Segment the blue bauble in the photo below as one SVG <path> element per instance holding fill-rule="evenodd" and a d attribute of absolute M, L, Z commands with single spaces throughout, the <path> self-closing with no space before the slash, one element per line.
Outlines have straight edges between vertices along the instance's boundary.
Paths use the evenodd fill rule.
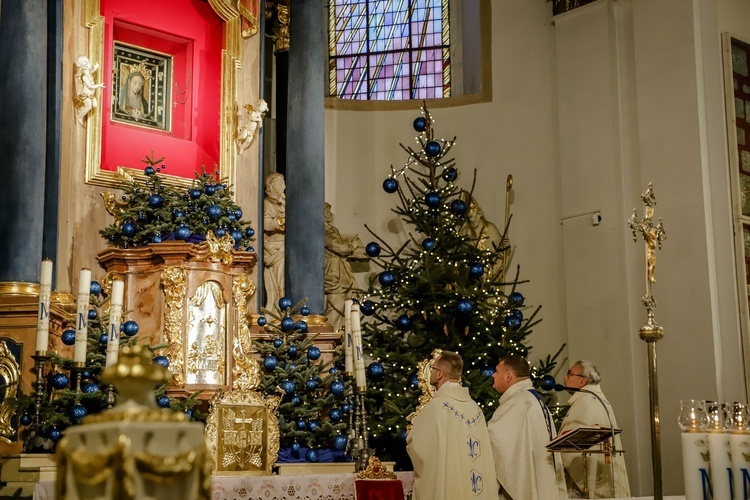
<path fill-rule="evenodd" d="M 144 174 L 148 176 L 150 176 L 154 175 L 155 171 L 155 170 L 152 165 L 148 165 L 144 170 Z"/>
<path fill-rule="evenodd" d="M 130 337 L 136 335 L 139 331 L 139 326 L 137 322 L 133 320 L 130 320 L 125 322 L 122 326 L 122 330 L 124 334 Z"/>
<path fill-rule="evenodd" d="M 81 376 L 82 380 L 87 380 L 92 378 L 91 373 L 89 370 L 85 370 L 81 372 Z"/>
<path fill-rule="evenodd" d="M 200 197 L 202 193 L 201 190 L 194 188 L 192 189 L 190 189 L 189 192 L 188 192 L 191 199 L 196 199 Z"/>
<path fill-rule="evenodd" d="M 456 180 L 458 172 L 457 171 L 454 167 L 451 167 L 447 169 L 442 173 L 442 178 L 447 182 L 452 182 Z"/>
<path fill-rule="evenodd" d="M 425 153 L 431 157 L 435 157 L 439 155 L 442 149 L 440 143 L 436 141 L 429 141 L 424 147 Z"/>
<path fill-rule="evenodd" d="M 300 320 L 295 324 L 296 329 L 303 333 L 307 333 L 308 329 L 308 325 L 306 321 Z"/>
<path fill-rule="evenodd" d="M 293 345 L 291 345 L 288 350 L 288 354 L 291 356 L 296 356 L 297 352 L 297 347 Z"/>
<path fill-rule="evenodd" d="M 293 329 L 296 324 L 296 323 L 293 318 L 289 316 L 285 316 L 281 321 L 280 325 L 283 331 L 288 331 L 292 329 Z"/>
<path fill-rule="evenodd" d="M 182 218 L 184 218 L 186 215 L 184 211 L 182 210 L 178 210 L 176 211 L 175 212 L 175 217 L 179 219 Z"/>
<path fill-rule="evenodd" d="M 318 386 L 318 382 L 315 378 L 311 378 L 307 380 L 305 384 L 307 389 L 310 390 L 315 390 Z"/>
<path fill-rule="evenodd" d="M 400 435 L 401 439 L 405 441 L 407 439 L 408 435 L 408 434 L 406 430 L 401 430 Z"/>
<path fill-rule="evenodd" d="M 315 463 L 319 461 L 319 458 L 318 451 L 314 449 L 308 449 L 305 455 L 305 459 L 309 462 Z"/>
<path fill-rule="evenodd" d="M 211 205 L 206 208 L 206 212 L 209 217 L 214 220 L 216 220 L 220 218 L 222 214 L 222 210 L 219 206 L 215 205 Z"/>
<path fill-rule="evenodd" d="M 85 393 L 92 394 L 98 392 L 100 389 L 98 385 L 92 382 L 87 382 L 82 385 L 82 391 Z"/>
<path fill-rule="evenodd" d="M 366 245 L 365 250 L 367 255 L 371 257 L 375 257 L 379 256 L 381 252 L 381 248 L 379 244 L 376 242 L 371 242 Z"/>
<path fill-rule="evenodd" d="M 417 376 L 416 375 L 412 375 L 409 379 L 408 384 L 409 382 L 409 387 L 413 390 L 414 390 L 418 389 L 419 385 L 419 380 Z"/>
<path fill-rule="evenodd" d="M 101 293 L 102 289 L 101 284 L 97 281 L 91 281 L 90 286 L 90 294 L 97 295 Z"/>
<path fill-rule="evenodd" d="M 329 373 L 331 374 L 335 374 L 339 372 L 340 370 L 337 366 L 333 366 L 329 369 Z"/>
<path fill-rule="evenodd" d="M 122 235 L 127 237 L 131 237 L 135 235 L 137 231 L 136 225 L 134 223 L 130 222 L 126 222 L 122 225 L 121 229 L 121 233 Z"/>
<path fill-rule="evenodd" d="M 170 398 L 165 395 L 161 395 L 156 398 L 157 405 L 162 408 L 169 408 L 170 406 Z"/>
<path fill-rule="evenodd" d="M 32 423 L 32 419 L 30 415 L 26 413 L 25 413 L 20 417 L 19 421 L 21 425 L 27 426 L 31 424 Z"/>
<path fill-rule="evenodd" d="M 405 331 L 410 329 L 412 325 L 412 321 L 407 314 L 401 314 L 396 320 L 396 325 L 399 330 Z"/>
<path fill-rule="evenodd" d="M 519 318 L 513 317 L 512 316 L 507 318 L 508 322 L 508 325 L 507 325 L 510 329 L 515 331 L 516 330 L 520 329 L 521 325 L 521 320 L 517 319 Z"/>
<path fill-rule="evenodd" d="M 393 193 L 397 191 L 398 189 L 398 181 L 391 177 L 387 177 L 383 182 L 383 188 L 386 193 Z"/>
<path fill-rule="evenodd" d="M 238 243 L 242 240 L 242 232 L 238 229 L 233 229 L 230 231 L 230 235 L 235 242 Z"/>
<path fill-rule="evenodd" d="M 265 369 L 269 371 L 273 371 L 278 365 L 278 360 L 275 356 L 271 355 L 264 357 L 263 363 L 265 368 Z"/>
<path fill-rule="evenodd" d="M 49 438 L 54 442 L 55 442 L 59 441 L 62 437 L 62 433 L 57 427 L 53 427 L 49 432 Z"/>
<path fill-rule="evenodd" d="M 300 443 L 295 441 L 292 445 L 292 447 L 291 447 L 294 452 L 299 452 L 301 446 Z"/>
<path fill-rule="evenodd" d="M 263 316 L 259 316 L 257 320 L 257 324 L 260 326 L 262 326 L 266 325 L 267 321 L 267 319 Z"/>
<path fill-rule="evenodd" d="M 427 120 L 423 117 L 422 116 L 415 118 L 415 119 L 413 123 L 413 128 L 418 132 L 422 132 L 426 130 L 427 126 Z"/>
<path fill-rule="evenodd" d="M 423 240 L 421 245 L 426 251 L 430 251 L 435 248 L 436 244 L 436 239 L 431 237 L 428 237 Z"/>
<path fill-rule="evenodd" d="M 345 435 L 341 434 L 337 434 L 334 438 L 333 443 L 334 447 L 338 450 L 343 450 L 346 448 L 347 442 L 347 438 Z"/>
<path fill-rule="evenodd" d="M 285 296 L 280 298 L 278 302 L 279 308 L 279 309 L 283 311 L 293 306 L 293 303 L 291 298 Z"/>
<path fill-rule="evenodd" d="M 456 307 L 458 311 L 464 314 L 466 314 L 470 313 L 473 309 L 473 302 L 467 299 L 459 299 L 456 304 Z"/>
<path fill-rule="evenodd" d="M 60 390 L 65 388 L 69 385 L 69 380 L 68 376 L 62 373 L 57 373 L 53 375 L 51 383 L 53 388 Z"/>
<path fill-rule="evenodd" d="M 245 229 L 245 233 L 248 238 L 250 238 L 254 236 L 255 232 L 255 230 L 251 227 L 249 227 Z"/>
<path fill-rule="evenodd" d="M 301 400 L 298 395 L 297 397 L 296 395 L 291 398 L 291 402 L 296 405 L 297 403 L 298 405 L 301 401 Z"/>
<path fill-rule="evenodd" d="M 231 221 L 229 222 L 234 222 L 236 221 L 236 217 L 233 212 L 229 212 L 228 214 L 227 212 L 227 218 Z"/>
<path fill-rule="evenodd" d="M 360 308 L 361 311 L 363 315 L 367 316 L 371 316 L 375 311 L 375 305 L 373 301 L 369 300 L 366 300 L 361 303 Z"/>
<path fill-rule="evenodd" d="M 82 404 L 76 404 L 70 408 L 69 417 L 75 422 L 76 422 L 83 418 L 87 415 L 87 410 Z"/>
<path fill-rule="evenodd" d="M 292 394 L 295 392 L 296 386 L 295 382 L 290 380 L 285 380 L 281 382 L 280 387 L 288 394 Z"/>
<path fill-rule="evenodd" d="M 307 422 L 307 428 L 309 431 L 313 431 L 319 428 L 320 427 L 320 423 L 316 420 L 311 420 Z"/>
<path fill-rule="evenodd" d="M 337 396 L 339 396 L 343 394 L 345 390 L 345 383 L 341 380 L 336 380 L 331 383 L 331 388 L 330 386 L 331 393 Z"/>
<path fill-rule="evenodd" d="M 158 194 L 153 194 L 149 196 L 148 202 L 148 206 L 152 208 L 158 208 L 162 206 L 164 202 L 164 200 L 162 196 Z"/>
<path fill-rule="evenodd" d="M 192 234 L 192 232 L 188 225 L 182 225 L 177 228 L 175 232 L 175 236 L 177 239 L 184 240 L 188 240 Z"/>
<path fill-rule="evenodd" d="M 307 427 L 307 423 L 303 420 L 299 420 L 296 422 L 296 426 L 298 430 L 305 430 Z"/>
<path fill-rule="evenodd" d="M 346 403 L 345 402 L 342 406 L 342 410 L 344 413 L 348 413 L 351 409 L 351 408 L 350 404 Z"/>
<path fill-rule="evenodd" d="M 100 344 L 107 344 L 108 342 L 108 334 L 106 333 L 102 333 L 101 335 L 100 333 L 99 340 Z"/>
<path fill-rule="evenodd" d="M 469 276 L 474 279 L 477 279 L 483 275 L 484 271 L 484 266 L 481 264 L 476 262 L 471 264 L 470 263 L 469 272 Z"/>
<path fill-rule="evenodd" d="M 153 358 L 153 363 L 164 367 L 167 368 L 169 367 L 169 359 L 165 356 L 161 355 Z"/>
<path fill-rule="evenodd" d="M 495 370 L 491 367 L 488 366 L 481 369 L 481 374 L 485 377 L 489 378 L 493 376 L 495 372 Z"/>
<path fill-rule="evenodd" d="M 467 206 L 465 202 L 461 200 L 453 200 L 451 203 L 451 211 L 455 214 L 460 216 L 461 215 L 465 214 L 467 210 Z"/>
<path fill-rule="evenodd" d="M 65 345 L 70 346 L 74 345 L 75 341 L 75 334 L 76 334 L 75 330 L 69 329 L 64 330 L 61 335 L 61 340 Z"/>
<path fill-rule="evenodd" d="M 151 242 L 154 243 L 162 243 L 162 237 L 159 235 L 154 235 L 153 237 L 152 235 Z"/>
<path fill-rule="evenodd" d="M 300 308 L 300 314 L 303 316 L 307 316 L 310 314 L 310 310 L 308 306 L 305 305 Z"/>
<path fill-rule="evenodd" d="M 205 187 L 205 193 L 208 195 L 214 195 L 216 191 L 216 185 L 212 184 L 206 184 Z"/>
<path fill-rule="evenodd" d="M 242 210 L 238 207 L 239 208 L 234 209 L 233 213 L 234 217 L 238 220 L 241 220 L 243 214 Z"/>
<path fill-rule="evenodd" d="M 426 205 L 430 208 L 438 208 L 440 205 L 440 195 L 435 192 L 429 192 L 424 197 Z"/>
<path fill-rule="evenodd" d="M 192 420 L 195 410 L 192 408 L 188 408 L 190 409 L 185 409 L 183 413 L 186 415 L 189 420 Z"/>
<path fill-rule="evenodd" d="M 551 391 L 555 388 L 556 382 L 554 377 L 550 375 L 544 375 L 541 382 L 540 386 L 543 390 L 547 391 Z"/>
<path fill-rule="evenodd" d="M 275 340 L 274 338 L 273 344 L 275 348 L 280 348 L 283 344 L 283 339 L 281 338 L 276 338 Z"/>
<path fill-rule="evenodd" d="M 89 309 L 87 314 L 87 318 L 90 320 L 95 320 L 98 318 L 98 314 L 96 310 L 94 309 Z"/>
<path fill-rule="evenodd" d="M 384 374 L 384 368 L 382 364 L 378 362 L 373 362 L 368 365 L 367 370 L 367 375 L 373 379 L 377 379 L 381 378 Z"/>
<path fill-rule="evenodd" d="M 311 347 L 307 349 L 307 358 L 314 361 L 319 359 L 321 355 L 321 351 L 318 347 L 314 346 Z"/>
<path fill-rule="evenodd" d="M 332 408 L 329 412 L 329 417 L 331 421 L 336 422 L 340 421 L 342 417 L 342 411 L 338 408 Z"/>
<path fill-rule="evenodd" d="M 218 238 L 224 237 L 227 233 L 226 229 L 224 228 L 217 228 L 214 232 L 215 236 L 220 237 Z"/>
<path fill-rule="evenodd" d="M 512 309 L 510 312 L 510 316 L 511 316 L 519 320 L 520 321 L 522 321 L 524 317 L 523 316 L 523 312 L 518 309 Z"/>
<path fill-rule="evenodd" d="M 390 286 L 394 284 L 396 279 L 394 273 L 391 271 L 386 270 L 379 274 L 378 280 L 381 286 L 385 287 Z"/>

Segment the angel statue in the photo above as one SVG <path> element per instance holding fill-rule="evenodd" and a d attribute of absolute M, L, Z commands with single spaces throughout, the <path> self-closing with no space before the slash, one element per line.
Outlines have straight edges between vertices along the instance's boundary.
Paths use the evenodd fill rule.
<path fill-rule="evenodd" d="M 263 125 L 263 119 L 269 108 L 265 100 L 259 99 L 252 105 L 245 105 L 244 108 L 248 111 L 249 115 L 248 119 L 243 125 L 239 127 L 237 134 L 237 138 L 238 154 L 242 155 L 242 153 L 250 147 L 255 137 L 257 132 Z"/>
<path fill-rule="evenodd" d="M 76 111 L 76 119 L 79 124 L 83 126 L 83 120 L 91 110 L 96 108 L 98 104 L 95 94 L 96 89 L 105 87 L 103 83 L 96 84 L 92 75 L 100 68 L 98 64 L 92 64 L 87 56 L 81 55 L 76 58 L 75 64 L 78 69 L 74 77 L 76 94 L 73 99 Z"/>

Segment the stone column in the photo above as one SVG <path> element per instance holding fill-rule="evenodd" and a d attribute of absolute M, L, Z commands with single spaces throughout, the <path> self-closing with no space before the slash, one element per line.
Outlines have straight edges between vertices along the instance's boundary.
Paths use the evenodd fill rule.
<path fill-rule="evenodd" d="M 323 3 L 306 0 L 292 0 L 290 6 L 290 32 L 287 143 L 286 188 L 286 280 L 287 294 L 294 302 L 306 296 L 311 313 L 322 315 L 324 311 L 324 109 L 326 48 Z"/>

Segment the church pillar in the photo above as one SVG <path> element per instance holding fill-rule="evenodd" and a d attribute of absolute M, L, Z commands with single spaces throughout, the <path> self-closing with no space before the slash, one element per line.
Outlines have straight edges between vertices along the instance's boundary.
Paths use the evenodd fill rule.
<path fill-rule="evenodd" d="M 0 268 L 0 281 L 38 282 L 40 263 L 43 257 L 55 258 L 55 255 L 43 255 L 44 212 L 40 205 L 45 196 L 46 132 L 47 93 L 45 84 L 47 77 L 47 0 L 42 0 L 4 1 L 0 5 L 0 66 L 5 69 L 0 80 L 0 155 L 2 159 L 4 192 L 0 199 L 0 253 L 4 264 Z"/>
<path fill-rule="evenodd" d="M 326 41 L 322 3 L 305 0 L 292 0 L 290 6 L 290 29 L 288 113 L 287 135 L 288 139 L 286 175 L 286 295 L 295 301 L 308 297 L 308 306 L 313 314 L 324 314 L 324 110 Z"/>

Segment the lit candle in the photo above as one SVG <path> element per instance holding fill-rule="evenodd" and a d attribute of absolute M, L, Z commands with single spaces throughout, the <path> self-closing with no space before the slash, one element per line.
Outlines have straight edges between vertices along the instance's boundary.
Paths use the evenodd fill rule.
<path fill-rule="evenodd" d="M 109 323 L 109 327 L 108 340 L 106 352 L 106 361 L 105 366 L 108 367 L 116 364 L 118 360 L 119 348 L 120 331 L 124 289 L 124 282 L 120 280 L 114 280 L 112 284 L 112 290 L 110 298 Z"/>
<path fill-rule="evenodd" d="M 78 285 L 79 284 L 77 300 L 77 321 L 74 351 L 74 364 L 81 366 L 85 366 L 88 335 L 88 315 L 90 292 L 91 272 L 87 267 L 80 270 Z"/>
<path fill-rule="evenodd" d="M 53 265 L 52 260 L 44 259 L 41 264 L 40 288 L 39 297 L 37 332 L 36 343 L 36 353 L 48 351 L 49 329 L 49 314 Z"/>
<path fill-rule="evenodd" d="M 359 304 L 355 303 L 352 306 L 351 318 L 352 326 L 352 333 L 354 360 L 355 380 L 358 390 L 363 391 L 366 389 L 366 381 L 364 364 L 362 339 L 361 332 L 360 315 Z"/>
<path fill-rule="evenodd" d="M 352 347 L 353 343 L 352 338 L 352 328 L 351 315 L 353 302 L 350 298 L 345 301 L 345 315 L 344 319 L 345 321 L 344 342 L 345 370 L 345 374 L 350 377 L 353 375 L 353 356 Z"/>

